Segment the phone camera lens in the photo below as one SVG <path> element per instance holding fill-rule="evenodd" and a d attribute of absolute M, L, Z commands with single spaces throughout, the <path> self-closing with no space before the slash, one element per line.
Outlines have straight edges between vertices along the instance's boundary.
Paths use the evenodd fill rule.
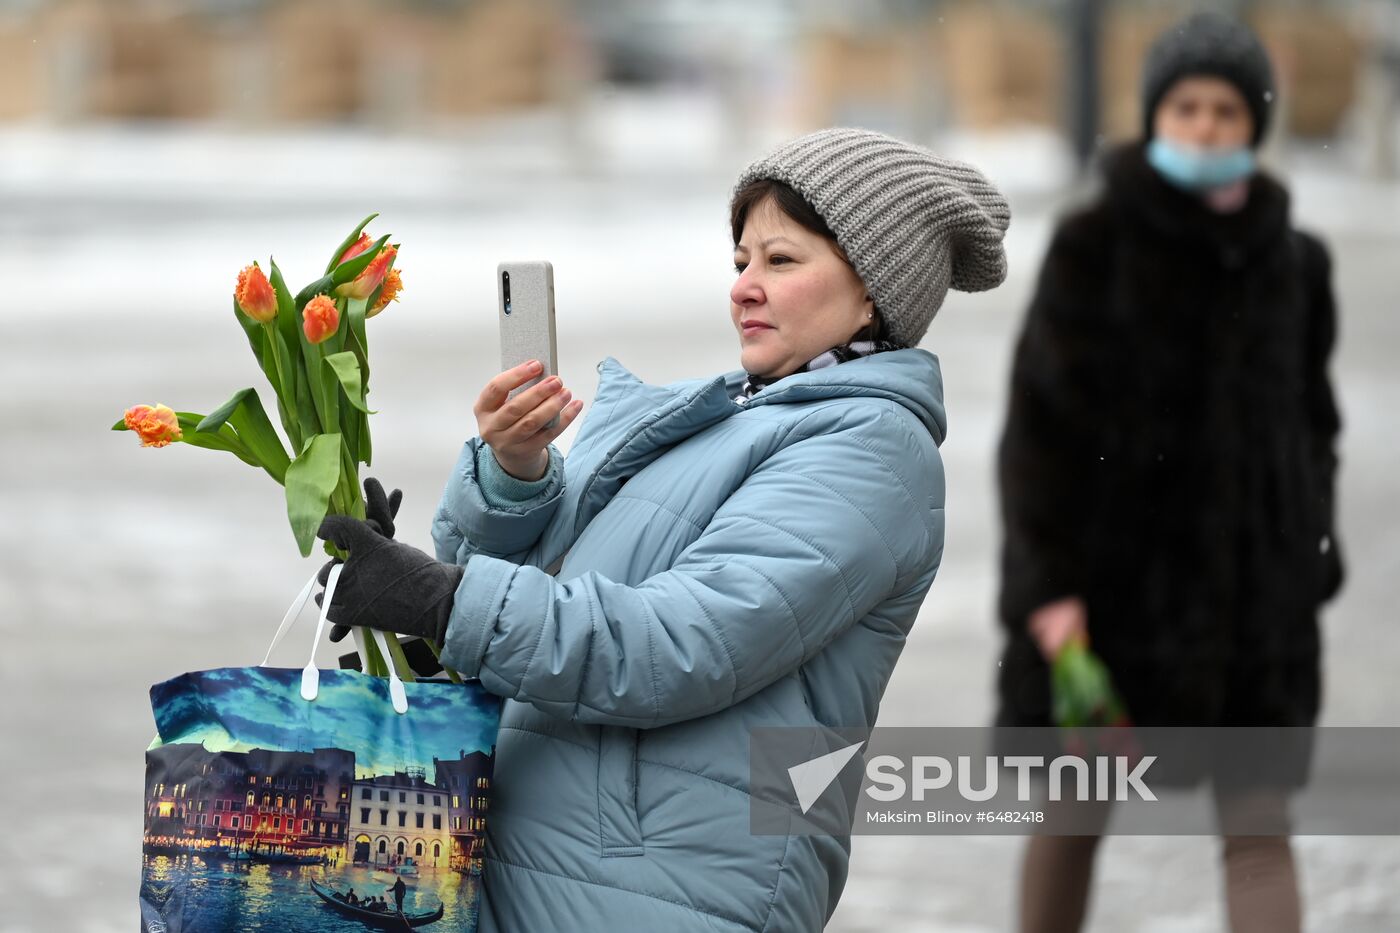
<path fill-rule="evenodd" d="M 508 315 L 511 313 L 511 308 L 510 277 L 508 272 L 502 272 L 502 293 L 504 309 L 504 313 Z"/>

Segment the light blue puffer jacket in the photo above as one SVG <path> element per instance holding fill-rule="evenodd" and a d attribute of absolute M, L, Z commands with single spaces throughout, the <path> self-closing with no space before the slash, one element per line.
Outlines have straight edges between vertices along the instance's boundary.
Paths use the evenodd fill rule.
<path fill-rule="evenodd" d="M 932 353 L 904 348 L 780 379 L 742 405 L 735 403 L 743 372 L 661 386 L 646 385 L 611 357 L 599 364 L 599 388 L 566 461 L 551 447 L 550 481 L 537 496 L 517 505 L 489 505 L 474 474 L 479 437 L 466 442 L 432 527 L 438 558 L 465 566 L 442 659 L 505 698 L 488 824 L 481 929 L 485 933 L 717 931 L 815 931 L 831 916 L 845 882 L 849 847 L 846 837 L 751 835 L 749 819 L 749 730 L 756 726 L 871 726 L 897 658 L 942 557 L 945 481 L 938 446 L 946 431 L 940 370 Z"/>

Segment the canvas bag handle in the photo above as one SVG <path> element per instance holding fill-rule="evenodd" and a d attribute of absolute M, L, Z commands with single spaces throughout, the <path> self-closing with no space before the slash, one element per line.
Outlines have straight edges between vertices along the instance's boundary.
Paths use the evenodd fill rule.
<path fill-rule="evenodd" d="M 337 563 L 332 566 L 327 581 L 310 657 L 302 672 L 301 694 L 304 699 L 314 702 L 319 692 L 319 671 L 315 663 L 315 650 L 324 634 L 335 589 L 344 565 Z M 292 602 L 276 632 L 260 665 L 265 667 L 269 665 L 271 655 L 292 628 L 312 594 L 319 571 L 305 585 Z M 390 696 L 393 707 L 397 713 L 403 714 L 408 711 L 406 689 L 394 666 L 389 663 Z M 386 635 L 378 630 L 371 630 L 383 658 L 391 658 Z M 353 629 L 361 657 L 367 658 L 361 629 Z"/>

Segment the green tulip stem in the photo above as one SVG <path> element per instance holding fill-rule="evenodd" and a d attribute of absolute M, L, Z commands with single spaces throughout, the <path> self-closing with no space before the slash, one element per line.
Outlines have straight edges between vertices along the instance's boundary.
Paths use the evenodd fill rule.
<path fill-rule="evenodd" d="M 266 345 L 272 348 L 271 354 L 277 379 L 277 383 L 275 387 L 279 402 L 283 405 L 294 405 L 294 388 L 288 384 L 287 364 L 291 361 L 284 361 L 285 356 L 277 323 L 275 318 L 262 324 Z M 289 437 L 293 453 L 300 449 L 300 437 Z"/>
<path fill-rule="evenodd" d="M 341 489 L 342 483 L 337 483 L 336 488 L 332 490 L 328 502 L 328 515 L 344 515 L 349 514 L 349 510 L 345 504 Z"/>
<path fill-rule="evenodd" d="M 372 630 L 365 626 L 361 631 L 367 660 L 366 667 L 366 672 L 372 676 L 381 677 L 387 676 L 388 669 L 373 637 Z"/>
<path fill-rule="evenodd" d="M 359 485 L 357 464 L 345 440 L 345 434 L 342 433 L 341 453 L 342 467 L 342 483 L 346 491 L 346 496 L 352 500 L 353 512 L 346 513 L 362 519 L 366 517 L 364 503 L 359 493 L 360 489 Z"/>
<path fill-rule="evenodd" d="M 424 643 L 426 644 L 436 660 L 441 664 L 441 647 L 429 639 L 424 639 Z M 443 669 L 449 678 L 454 683 L 459 684 L 463 683 L 461 676 L 453 670 L 443 665 Z"/>
<path fill-rule="evenodd" d="M 386 632 L 386 639 L 394 666 L 402 681 L 411 682 L 416 680 L 415 674 L 407 659 L 399 639 L 394 633 Z"/>

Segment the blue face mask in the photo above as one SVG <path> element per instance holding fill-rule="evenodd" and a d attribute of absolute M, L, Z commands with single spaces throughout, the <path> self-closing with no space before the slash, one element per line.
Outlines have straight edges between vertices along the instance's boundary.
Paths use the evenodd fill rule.
<path fill-rule="evenodd" d="M 1231 184 L 1252 174 L 1257 167 L 1254 152 L 1246 147 L 1215 149 L 1194 149 L 1169 142 L 1160 138 L 1154 138 L 1147 147 L 1147 161 L 1169 183 L 1189 191 L 1198 192 Z"/>

